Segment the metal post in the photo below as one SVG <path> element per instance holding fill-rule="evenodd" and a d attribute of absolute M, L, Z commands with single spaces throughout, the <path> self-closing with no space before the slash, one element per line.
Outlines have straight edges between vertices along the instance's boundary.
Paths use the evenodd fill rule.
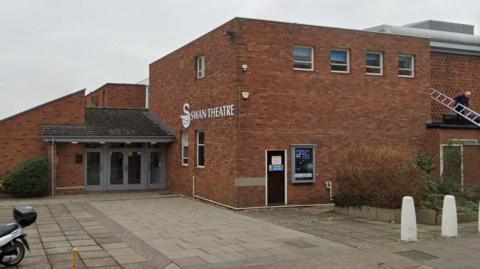
<path fill-rule="evenodd" d="M 52 198 L 54 196 L 55 186 L 55 168 L 54 164 L 55 160 L 54 159 L 55 155 L 54 150 L 55 152 L 55 142 L 54 137 L 52 137 L 51 146 L 51 180 L 52 184 L 51 189 L 51 194 Z"/>
<path fill-rule="evenodd" d="M 76 248 L 73 248 L 72 251 L 72 269 L 77 269 L 77 268 L 78 252 Z"/>

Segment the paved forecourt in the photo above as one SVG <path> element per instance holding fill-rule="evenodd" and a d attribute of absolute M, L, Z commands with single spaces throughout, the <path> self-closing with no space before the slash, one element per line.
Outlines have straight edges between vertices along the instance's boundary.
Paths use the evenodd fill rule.
<path fill-rule="evenodd" d="M 252 218 L 217 206 L 181 197 L 161 199 L 92 202 L 94 207 L 125 228 L 173 261 L 177 266 L 184 267 L 194 266 L 199 267 L 211 265 L 240 266 L 253 263 L 276 263 L 283 260 L 293 260 L 305 255 L 325 255 L 349 252 L 351 248 L 342 244 Z"/>

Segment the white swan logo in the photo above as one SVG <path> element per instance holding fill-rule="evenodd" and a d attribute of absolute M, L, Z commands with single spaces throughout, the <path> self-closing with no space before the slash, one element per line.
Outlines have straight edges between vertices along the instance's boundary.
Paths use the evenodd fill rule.
<path fill-rule="evenodd" d="M 188 128 L 190 124 L 191 120 L 191 116 L 189 111 L 190 107 L 188 103 L 185 103 L 183 107 L 183 109 L 184 115 L 181 115 L 180 117 L 182 121 L 182 124 L 184 128 Z"/>

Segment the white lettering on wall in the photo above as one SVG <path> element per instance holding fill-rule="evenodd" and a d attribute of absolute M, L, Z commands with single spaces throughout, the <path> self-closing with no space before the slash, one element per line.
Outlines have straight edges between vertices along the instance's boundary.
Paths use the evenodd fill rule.
<path fill-rule="evenodd" d="M 183 107 L 183 115 L 180 116 L 184 128 L 188 128 L 192 120 L 200 120 L 213 118 L 217 118 L 233 116 L 235 115 L 235 108 L 234 104 L 227 105 L 208 108 L 193 111 L 189 111 L 191 106 L 186 102 Z"/>

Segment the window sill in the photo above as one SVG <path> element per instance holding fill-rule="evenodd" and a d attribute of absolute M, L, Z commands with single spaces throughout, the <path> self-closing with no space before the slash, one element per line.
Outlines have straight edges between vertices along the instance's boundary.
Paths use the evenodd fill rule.
<path fill-rule="evenodd" d="M 204 169 L 206 167 L 204 166 L 198 166 L 197 164 L 196 168 Z"/>
<path fill-rule="evenodd" d="M 351 72 L 349 71 L 339 71 L 331 70 L 331 73 L 345 74 L 349 74 Z"/>
<path fill-rule="evenodd" d="M 383 76 L 383 73 L 365 73 L 366 75 L 377 76 Z"/>
<path fill-rule="evenodd" d="M 188 167 L 188 164 L 183 164 L 182 162 L 182 167 Z"/>
<path fill-rule="evenodd" d="M 398 75 L 398 77 L 403 78 L 415 78 L 415 76 L 410 76 L 402 75 Z"/>
<path fill-rule="evenodd" d="M 307 69 L 297 68 L 293 68 L 294 71 L 303 71 L 312 72 L 316 70 L 313 69 Z"/>

